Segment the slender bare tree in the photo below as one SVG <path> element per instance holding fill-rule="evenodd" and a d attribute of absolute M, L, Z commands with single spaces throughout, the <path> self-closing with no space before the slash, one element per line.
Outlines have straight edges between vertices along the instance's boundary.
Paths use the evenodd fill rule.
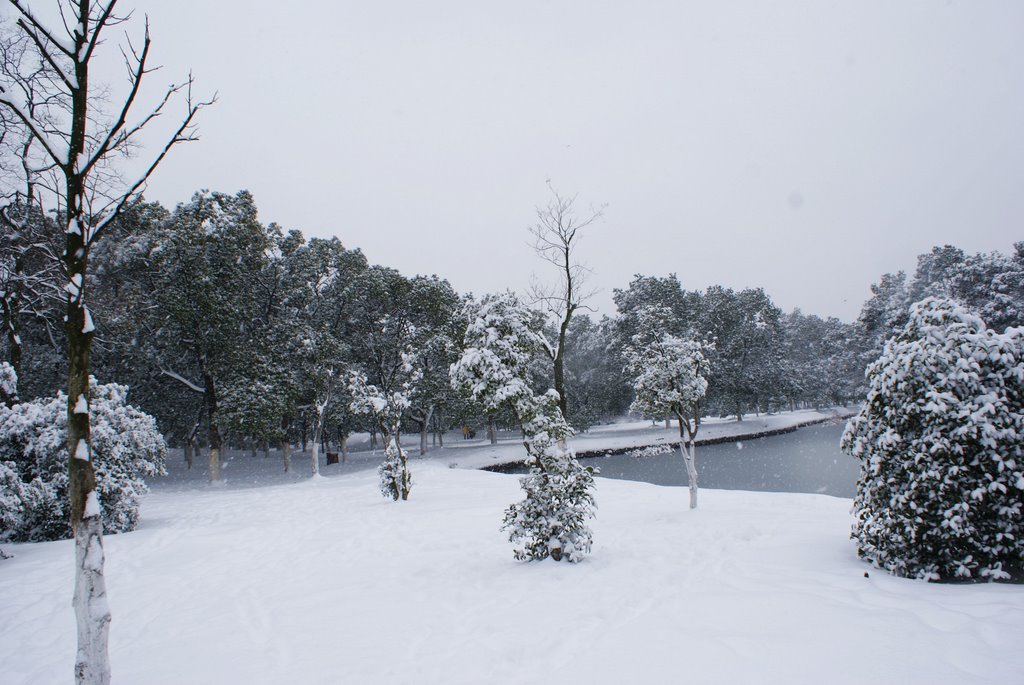
<path fill-rule="evenodd" d="M 564 366 L 566 334 L 572 317 L 581 309 L 587 309 L 585 302 L 597 292 L 585 285 L 591 270 L 577 260 L 576 251 L 583 230 L 602 217 L 603 207 L 590 209 L 586 214 L 578 214 L 575 205 L 577 196 L 563 196 L 548 182 L 552 198 L 545 206 L 536 208 L 537 223 L 529 228 L 534 240 L 532 245 L 538 256 L 555 266 L 559 275 L 556 285 L 543 284 L 535 278 L 531 288 L 533 303 L 542 305 L 557 327 L 557 335 L 554 343 L 547 343 L 545 350 L 553 362 L 554 389 L 559 393 L 559 408 L 564 418 L 568 416 Z"/>
<path fill-rule="evenodd" d="M 76 549 L 76 578 L 73 604 L 77 621 L 78 648 L 75 669 L 76 682 L 89 685 L 110 683 L 110 668 L 107 650 L 110 616 L 106 595 L 101 517 L 91 453 L 88 380 L 94 324 L 86 303 L 87 269 L 90 251 L 122 209 L 139 197 L 148 179 L 174 144 L 195 140 L 195 115 L 214 100 L 197 101 L 192 98 L 193 78 L 169 86 L 154 106 L 131 123 L 143 79 L 153 69 L 148 63 L 151 43 L 147 20 L 141 46 L 128 41 L 121 49 L 128 75 L 128 89 L 111 115 L 92 109 L 100 89 L 90 90 L 90 68 L 105 29 L 124 23 L 129 17 L 114 15 L 116 0 L 66 0 L 56 2 L 60 20 L 56 28 L 41 20 L 24 0 L 8 0 L 16 11 L 16 24 L 36 50 L 41 68 L 32 73 L 5 63 L 0 83 L 0 104 L 27 129 L 40 162 L 27 170 L 38 175 L 65 230 L 65 249 L 61 260 L 67 280 L 66 329 L 68 364 L 67 448 L 69 455 L 69 485 L 71 520 Z M 173 103 L 183 99 L 185 107 L 180 119 L 171 129 L 164 145 L 134 181 L 121 182 L 110 163 L 115 156 L 131 154 L 141 131 L 169 111 Z"/>

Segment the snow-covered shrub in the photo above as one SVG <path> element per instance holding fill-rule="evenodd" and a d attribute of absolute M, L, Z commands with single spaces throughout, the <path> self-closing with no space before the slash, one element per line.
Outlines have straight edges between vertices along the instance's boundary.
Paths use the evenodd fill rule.
<path fill-rule="evenodd" d="M 407 499 L 413 483 L 412 476 L 407 467 L 407 461 L 404 451 L 396 442 L 395 437 L 389 437 L 385 453 L 384 461 L 378 467 L 379 484 L 380 490 L 383 496 L 394 500 Z"/>
<path fill-rule="evenodd" d="M 594 468 L 581 466 L 566 445 L 573 432 L 558 408 L 558 395 L 553 389 L 544 395 L 523 397 L 516 402 L 517 412 L 522 423 L 528 457 L 526 462 L 531 472 L 520 481 L 526 496 L 521 502 L 510 505 L 505 514 L 503 529 L 508 530 L 510 541 L 516 544 L 514 555 L 517 560 L 543 559 L 549 556 L 558 561 L 564 558 L 571 562 L 579 562 L 592 548 L 592 533 L 586 521 L 594 515 L 595 502 L 592 491 L 594 487 Z"/>
<path fill-rule="evenodd" d="M 17 389 L 18 377 L 13 367 L 7 362 L 0 362 L 0 403 L 9 404 L 15 401 L 18 394 Z"/>
<path fill-rule="evenodd" d="M 535 315 L 519 303 L 513 294 L 489 296 L 470 315 L 463 356 L 449 368 L 452 386 L 473 397 L 491 411 L 510 405 L 520 420 L 525 438 L 530 473 L 520 481 L 526 495 L 524 500 L 508 507 L 503 526 L 515 546 L 514 555 L 518 560 L 551 558 L 579 562 L 591 550 L 592 534 L 585 521 L 594 515 L 594 469 L 581 466 L 566 445 L 573 432 L 558 408 L 558 395 L 553 389 L 537 397 L 529 386 L 530 364 L 534 352 L 544 344 Z"/>
<path fill-rule="evenodd" d="M 13 515 L 1 513 L 0 539 L 23 541 L 51 540 L 70 537 L 66 440 L 67 398 L 62 392 L 55 397 L 17 404 L 10 408 L 0 407 L 0 457 L 7 470 L 0 468 L 0 506 L 15 510 Z M 153 418 L 126 403 L 127 387 L 115 384 L 100 385 L 90 378 L 90 416 L 93 466 L 96 474 L 98 496 L 102 506 L 104 532 L 125 532 L 135 528 L 139 516 L 138 498 L 146 492 L 145 477 L 164 473 L 166 446 Z"/>
<path fill-rule="evenodd" d="M 0 462 L 0 531 L 11 530 L 17 527 L 22 517 L 23 486 L 13 463 L 9 462 Z"/>
<path fill-rule="evenodd" d="M 664 443 L 666 444 L 652 445 L 628 451 L 627 454 L 636 459 L 641 459 L 649 457 L 655 457 L 660 455 L 667 454 L 674 451 L 675 447 L 672 443 Z"/>
<path fill-rule="evenodd" d="M 882 356 L 868 368 L 869 393 L 862 411 L 849 423 L 842 439 L 842 448 L 862 462 L 854 508 L 853 535 L 861 557 L 897 575 L 934 580 L 961 578 L 1005 579 L 1024 560 L 1024 521 L 1021 514 L 1024 495 L 1024 328 L 1012 328 L 1001 334 L 987 328 L 983 321 L 953 301 L 930 298 L 914 305 L 904 330 L 886 343 Z"/>

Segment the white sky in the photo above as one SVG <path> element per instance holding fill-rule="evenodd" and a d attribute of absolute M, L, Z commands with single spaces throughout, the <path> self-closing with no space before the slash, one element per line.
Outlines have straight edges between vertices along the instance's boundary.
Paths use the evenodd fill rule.
<path fill-rule="evenodd" d="M 594 269 L 593 283 L 604 291 L 593 301 L 603 313 L 614 313 L 610 290 L 627 285 L 633 274 L 662 275 L 675 271 L 687 288 L 763 286 L 782 308 L 853 319 L 882 271 L 913 270 L 915 256 L 947 241 L 970 251 L 1007 250 L 1024 236 L 1024 2 L 963 1 L 593 2 L 388 1 L 137 0 L 137 18 L 151 17 L 155 61 L 165 67 L 149 77 L 156 86 L 193 70 L 204 93 L 219 91 L 220 102 L 201 116 L 202 141 L 174 151 L 152 182 L 147 196 L 172 206 L 200 188 L 253 191 L 263 218 L 314 236 L 338 235 L 347 246 L 363 248 L 370 260 L 411 273 L 438 273 L 462 292 L 525 288 L 532 272 L 547 273 L 526 244 L 535 206 L 547 201 L 546 179 L 585 206 L 607 204 L 604 219 L 587 234 L 578 255 Z"/>

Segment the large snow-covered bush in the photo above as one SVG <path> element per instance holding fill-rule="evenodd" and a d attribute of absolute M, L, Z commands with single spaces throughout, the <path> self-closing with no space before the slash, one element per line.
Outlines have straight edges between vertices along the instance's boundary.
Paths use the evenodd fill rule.
<path fill-rule="evenodd" d="M 965 578 L 1006 579 L 1009 571 L 1020 569 L 1024 551 L 1024 334 L 1023 328 L 1012 328 L 1001 334 L 987 328 L 982 320 L 951 300 L 929 298 L 913 306 L 905 329 L 886 343 L 882 356 L 868 368 L 869 393 L 862 411 L 849 423 L 842 439 L 842 448 L 861 461 L 861 473 L 854 505 L 853 535 L 861 557 L 897 575 L 934 580 Z"/>
<path fill-rule="evenodd" d="M 67 398 L 62 392 L 55 397 L 17 404 L 10 408 L 0 406 L 0 540 L 31 541 L 60 539 L 70 537 L 66 440 Z M 91 422 L 92 456 L 97 482 L 97 492 L 102 508 L 104 531 L 113 533 L 133 530 L 139 518 L 139 498 L 147 489 L 143 478 L 164 473 L 166 446 L 153 417 L 126 403 L 128 387 L 115 384 L 99 385 L 91 378 L 89 411 Z"/>

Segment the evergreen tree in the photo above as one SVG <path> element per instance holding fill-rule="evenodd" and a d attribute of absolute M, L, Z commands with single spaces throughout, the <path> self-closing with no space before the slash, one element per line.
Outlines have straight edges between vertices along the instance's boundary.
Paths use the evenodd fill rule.
<path fill-rule="evenodd" d="M 853 534 L 861 557 L 897 575 L 928 579 L 977 578 L 1004 579 L 1024 561 L 1024 429 L 1024 329 L 1014 327 L 1001 334 L 987 328 L 982 320 L 952 300 L 929 298 L 912 306 L 904 329 L 886 344 L 882 356 L 868 368 L 869 391 L 863 409 L 848 425 L 842 439 L 842 448 L 862 462 L 855 503 Z"/>
<path fill-rule="evenodd" d="M 503 528 L 509 531 L 509 539 L 516 545 L 515 556 L 519 560 L 551 558 L 579 562 L 591 550 L 592 534 L 587 522 L 596 506 L 592 492 L 594 469 L 580 465 L 566 443 L 573 432 L 559 410 L 558 393 L 552 389 L 541 395 L 535 394 L 530 384 L 530 364 L 546 342 L 541 335 L 542 317 L 522 305 L 513 294 L 488 296 L 473 312 L 465 334 L 462 357 L 450 368 L 452 385 L 483 404 L 488 411 L 496 411 L 503 406 L 511 406 L 522 426 L 530 474 L 520 480 L 526 496 L 522 502 L 511 505 L 506 512 Z"/>
<path fill-rule="evenodd" d="M 189 203 L 180 205 L 152 240 L 148 256 L 155 263 L 151 306 L 144 311 L 153 317 L 149 322 L 152 363 L 166 378 L 200 395 L 205 407 L 209 446 L 209 476 L 212 483 L 220 481 L 220 457 L 223 441 L 222 408 L 235 417 L 244 410 L 224 405 L 224 391 L 234 384 L 234 391 L 228 391 L 227 401 L 241 401 L 245 395 L 245 380 L 239 376 L 240 370 L 250 368 L 257 358 L 255 342 L 259 339 L 260 305 L 258 283 L 274 250 L 273 235 L 258 221 L 255 203 L 249 193 L 243 190 L 233 196 L 220 193 L 198 192 Z"/>

